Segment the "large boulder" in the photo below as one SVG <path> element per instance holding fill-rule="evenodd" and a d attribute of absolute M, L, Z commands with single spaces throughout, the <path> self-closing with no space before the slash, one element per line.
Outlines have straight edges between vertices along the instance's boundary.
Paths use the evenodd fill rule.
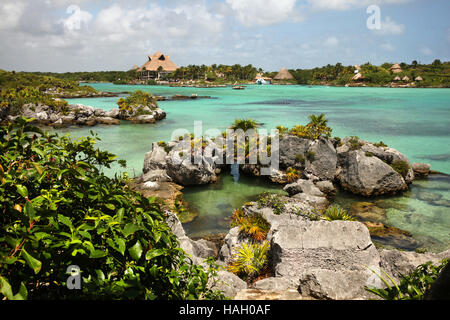
<path fill-rule="evenodd" d="M 278 224 L 276 228 L 271 228 L 271 255 L 272 263 L 276 277 L 297 278 L 300 292 L 305 295 L 321 299 L 357 299 L 366 298 L 371 295 L 363 288 L 367 285 L 381 287 L 381 281 L 375 277 L 371 270 L 379 271 L 380 257 L 371 240 L 368 230 L 362 223 L 349 221 L 315 221 L 302 220 L 283 224 Z"/>
<path fill-rule="evenodd" d="M 337 160 L 337 156 L 336 151 L 333 145 L 329 140 L 321 138 L 317 140 L 313 141 L 307 152 L 311 155 L 310 159 L 306 159 L 305 171 L 317 177 L 321 180 L 333 180 L 335 176 L 336 172 Z"/>
<path fill-rule="evenodd" d="M 359 194 L 365 196 L 369 196 L 387 194 L 393 194 L 407 189 L 408 187 L 404 178 L 389 165 L 376 156 L 370 156 L 361 150 L 352 150 L 346 146 L 338 147 L 339 167 L 337 178 L 341 186 L 345 189 L 355 194 Z"/>
<path fill-rule="evenodd" d="M 312 141 L 308 139 L 304 139 L 293 135 L 288 134 L 281 137 L 279 143 L 280 167 L 285 169 L 289 167 L 299 166 L 303 165 L 297 161 L 300 156 L 304 157 L 310 146 Z"/>

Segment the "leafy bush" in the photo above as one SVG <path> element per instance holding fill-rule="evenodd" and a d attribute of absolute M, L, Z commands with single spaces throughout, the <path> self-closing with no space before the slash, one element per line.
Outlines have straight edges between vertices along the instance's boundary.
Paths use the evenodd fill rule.
<path fill-rule="evenodd" d="M 378 142 L 380 143 L 375 143 L 372 145 L 379 147 L 389 147 L 384 143 L 383 142 L 383 141 Z"/>
<path fill-rule="evenodd" d="M 357 136 L 352 136 L 349 141 L 350 147 L 352 150 L 356 150 L 360 149 L 363 144 Z"/>
<path fill-rule="evenodd" d="M 390 164 L 391 167 L 403 177 L 405 178 L 410 168 L 409 164 L 406 161 L 398 160 Z"/>
<path fill-rule="evenodd" d="M 266 265 L 268 260 L 267 255 L 269 248 L 269 241 L 264 241 L 263 245 L 257 244 L 251 244 L 243 243 L 241 248 L 233 255 L 232 260 L 233 262 L 227 267 L 228 271 L 234 273 L 245 280 L 249 282 L 256 277 L 257 277 Z"/>
<path fill-rule="evenodd" d="M 68 136 L 60 137 L 56 134 L 48 133 L 30 125 L 26 118 L 20 118 L 14 123 L 0 127 L 0 213 L 0 298 L 15 299 L 185 299 L 218 298 L 223 296 L 207 288 L 208 277 L 217 270 L 211 266 L 208 270 L 193 264 L 179 246 L 176 236 L 172 233 L 158 204 L 131 190 L 127 184 L 126 176 L 106 177 L 102 171 L 103 167 L 109 168 L 115 161 L 116 155 L 95 148 L 95 136 L 72 141 Z M 83 281 L 81 290 L 69 290 L 66 286 L 67 268 L 72 265 L 79 266 Z"/>
<path fill-rule="evenodd" d="M 156 109 L 157 104 L 156 100 L 152 95 L 147 92 L 144 92 L 140 90 L 137 90 L 132 93 L 126 98 L 120 98 L 117 102 L 119 108 L 122 113 L 127 112 L 131 112 L 135 108 L 139 106 L 148 106 L 151 110 Z"/>
<path fill-rule="evenodd" d="M 332 129 L 327 126 L 328 119 L 327 121 L 324 114 L 317 115 L 319 116 L 313 115 L 309 115 L 310 121 L 306 126 L 301 125 L 297 125 L 289 131 L 290 133 L 297 136 L 302 138 L 314 140 L 323 137 L 330 138 L 331 136 Z"/>
<path fill-rule="evenodd" d="M 437 266 L 433 265 L 431 261 L 428 262 L 417 267 L 410 275 L 402 275 L 398 285 L 386 272 L 382 271 L 391 282 L 393 286 L 391 286 L 386 279 L 372 270 L 383 282 L 386 286 L 386 288 L 382 289 L 367 287 L 365 289 L 386 300 L 423 300 L 425 293 L 431 286 L 438 277 L 442 269 L 449 263 L 449 259 L 445 259 Z"/>
<path fill-rule="evenodd" d="M 36 104 L 41 103 L 47 105 L 51 108 L 56 111 L 64 111 L 68 105 L 67 101 L 59 99 L 55 99 L 50 95 L 43 93 L 37 89 L 30 87 L 27 87 L 19 89 L 13 88 L 5 89 L 1 90 L 0 95 L 0 109 L 6 110 L 6 114 L 16 115 L 20 114 L 22 109 L 23 105 L 31 103 L 32 104 Z"/>
<path fill-rule="evenodd" d="M 246 131 L 250 129 L 255 129 L 260 126 L 260 124 L 254 120 L 253 121 L 250 117 L 249 119 L 237 119 L 235 120 L 233 125 L 230 128 L 234 130 L 241 129 L 244 131 Z"/>
<path fill-rule="evenodd" d="M 235 227 L 238 226 L 241 233 L 257 241 L 261 241 L 265 239 L 270 229 L 270 225 L 265 218 L 258 214 L 247 216 L 244 215 L 242 209 L 236 209 L 232 216 L 231 223 L 231 227 Z"/>
<path fill-rule="evenodd" d="M 285 206 L 286 202 L 282 200 L 278 194 L 272 194 L 265 192 L 264 193 L 260 195 L 257 201 L 258 207 L 260 208 L 264 207 L 268 207 L 273 209 L 274 214 L 278 215 L 283 213 L 285 210 Z"/>
<path fill-rule="evenodd" d="M 286 172 L 286 181 L 289 183 L 291 183 L 297 180 L 300 176 L 300 174 L 298 170 L 292 168 L 288 168 Z"/>
<path fill-rule="evenodd" d="M 329 221 L 338 220 L 351 221 L 355 221 L 356 219 L 355 217 L 348 213 L 348 211 L 342 208 L 338 205 L 334 204 L 322 211 L 322 215 L 324 219 Z"/>

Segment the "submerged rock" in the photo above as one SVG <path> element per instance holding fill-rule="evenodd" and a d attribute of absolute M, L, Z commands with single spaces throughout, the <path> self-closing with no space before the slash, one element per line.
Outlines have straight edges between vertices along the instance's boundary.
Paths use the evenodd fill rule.
<path fill-rule="evenodd" d="M 381 222 L 386 220 L 386 214 L 385 210 L 370 202 L 357 202 L 352 204 L 349 210 L 349 213 L 354 216 L 363 221 L 376 221 Z"/>

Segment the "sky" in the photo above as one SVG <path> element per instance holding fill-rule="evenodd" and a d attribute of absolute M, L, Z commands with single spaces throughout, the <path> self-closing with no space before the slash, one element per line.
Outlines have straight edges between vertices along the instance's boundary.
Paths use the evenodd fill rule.
<path fill-rule="evenodd" d="M 435 59 L 450 61 L 450 0 L 165 0 L 128 0 L 124 1 L 106 0 L 0 0 L 0 70 L 63 72 L 120 70 L 129 70 L 134 65 L 144 65 L 148 56 L 160 51 L 169 56 L 175 63 L 181 66 L 192 64 L 251 64 L 266 71 L 275 71 L 284 66 L 289 69 L 310 68 L 341 62 L 346 66 L 368 62 L 379 65 L 385 62 L 409 62 L 416 60 L 420 63 L 430 63 Z"/>

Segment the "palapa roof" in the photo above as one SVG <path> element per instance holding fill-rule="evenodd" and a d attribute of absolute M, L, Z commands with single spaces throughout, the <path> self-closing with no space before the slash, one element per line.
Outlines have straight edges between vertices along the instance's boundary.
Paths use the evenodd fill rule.
<path fill-rule="evenodd" d="M 400 76 L 396 76 L 394 79 L 394 81 L 400 81 L 401 80 Z"/>
<path fill-rule="evenodd" d="M 152 56 L 148 55 L 148 60 L 142 67 L 137 70 L 140 71 L 157 71 L 159 67 L 162 67 L 163 71 L 173 72 L 179 68 L 175 63 L 170 60 L 170 56 L 162 54 L 162 53 L 158 51 L 157 53 L 156 53 Z"/>
<path fill-rule="evenodd" d="M 359 65 L 357 64 L 354 66 L 356 70 L 360 71 L 361 69 Z"/>
<path fill-rule="evenodd" d="M 290 72 L 284 67 L 280 70 L 280 72 L 272 79 L 277 80 L 285 80 L 294 79 L 294 78 Z"/>
<path fill-rule="evenodd" d="M 358 73 L 354 75 L 352 79 L 352 80 L 356 81 L 358 80 L 362 80 L 366 78 L 360 73 Z"/>
<path fill-rule="evenodd" d="M 390 69 L 392 72 L 397 73 L 402 71 L 401 66 L 397 63 L 396 63 L 392 65 Z"/>
<path fill-rule="evenodd" d="M 139 66 L 135 65 L 134 65 L 131 70 L 135 70 L 139 69 Z"/>
<path fill-rule="evenodd" d="M 415 79 L 415 81 L 423 81 L 423 78 L 421 76 L 417 76 Z"/>
<path fill-rule="evenodd" d="M 408 81 L 411 79 L 407 76 L 405 76 L 401 79 L 404 81 Z"/>

